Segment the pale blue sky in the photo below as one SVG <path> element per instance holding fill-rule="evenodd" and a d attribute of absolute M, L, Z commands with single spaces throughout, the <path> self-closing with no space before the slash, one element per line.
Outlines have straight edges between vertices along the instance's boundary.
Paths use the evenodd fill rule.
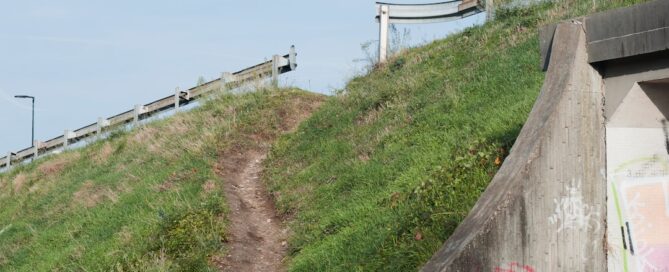
<path fill-rule="evenodd" d="M 298 54 L 298 70 L 282 76 L 280 83 L 327 94 L 340 87 L 361 68 L 354 60 L 364 57 L 361 43 L 378 39 L 378 26 L 375 20 L 375 2 L 357 0 L 335 1 L 292 0 L 284 1 L 125 1 L 16 1 L 0 0 L 0 156 L 30 146 L 30 101 L 13 99 L 14 94 L 27 94 L 37 96 L 36 139 L 45 140 L 62 134 L 64 129 L 75 129 L 96 121 L 98 116 L 106 117 L 131 109 L 133 105 L 146 103 L 171 94 L 176 86 L 183 88 L 193 87 L 200 75 L 212 80 L 225 71 L 233 72 L 271 58 L 272 54 L 285 54 L 291 45 L 295 44 Z M 457 22 L 426 25 L 398 26 L 400 30 L 408 28 L 410 32 L 410 44 L 415 45 L 444 37 L 467 26 L 485 21 L 483 13 Z M 404 0 L 400 3 L 421 3 L 426 1 Z"/>

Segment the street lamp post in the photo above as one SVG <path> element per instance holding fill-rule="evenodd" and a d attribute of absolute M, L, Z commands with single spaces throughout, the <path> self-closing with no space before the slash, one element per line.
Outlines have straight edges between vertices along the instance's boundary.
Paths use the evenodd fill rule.
<path fill-rule="evenodd" d="M 34 135 L 35 127 L 35 97 L 26 95 L 15 95 L 15 98 L 26 99 L 31 99 L 32 101 L 32 126 L 31 143 L 31 147 L 34 147 L 35 145 Z"/>

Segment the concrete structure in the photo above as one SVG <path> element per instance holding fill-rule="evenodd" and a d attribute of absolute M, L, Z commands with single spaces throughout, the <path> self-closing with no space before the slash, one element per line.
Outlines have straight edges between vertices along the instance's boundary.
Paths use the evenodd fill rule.
<path fill-rule="evenodd" d="M 143 105 L 137 105 L 131 110 L 106 118 L 98 118 L 97 122 L 88 125 L 73 131 L 65 130 L 63 135 L 53 138 L 33 147 L 26 148 L 17 152 L 12 156 L 0 157 L 0 168 L 11 166 L 12 162 L 21 162 L 60 148 L 64 148 L 71 144 L 76 143 L 100 134 L 104 129 L 112 129 L 130 124 L 137 124 L 142 120 L 148 118 L 153 115 L 189 104 L 207 94 L 224 89 L 232 89 L 253 82 L 266 79 L 271 77 L 273 82 L 278 82 L 278 75 L 292 71 L 297 68 L 295 47 L 292 46 L 288 54 L 281 56 L 276 56 L 272 59 L 234 73 L 222 73 L 221 78 L 196 86 L 184 91 L 176 90 L 174 94 Z"/>
<path fill-rule="evenodd" d="M 451 236 L 444 246 L 423 269 L 427 271 L 493 271 L 516 265 L 529 271 L 595 271 L 605 263 L 605 254 L 603 250 L 595 250 L 602 247 L 605 230 L 605 178 L 602 172 L 605 161 L 604 150 L 604 119 L 600 108 L 603 103 L 602 78 L 586 61 L 585 34 L 580 24 L 566 23 L 558 26 L 555 39 L 561 41 L 553 44 L 553 53 L 545 82 L 538 99 L 509 156 L 489 186 L 468 216 Z"/>
<path fill-rule="evenodd" d="M 663 0 L 598 14 L 543 28 L 540 36 L 543 67 L 548 69 L 540 95 L 509 156 L 473 209 L 442 247 L 424 267 L 425 271 L 669 271 L 669 120 L 669 47 L 661 43 L 669 37 L 669 1 Z"/>
<path fill-rule="evenodd" d="M 446 22 L 464 18 L 478 13 L 483 10 L 478 0 L 456 0 L 447 2 L 424 4 L 396 4 L 377 2 L 377 13 L 376 18 L 379 23 L 379 63 L 385 62 L 387 58 L 388 44 L 389 37 L 388 32 L 389 24 L 416 24 Z M 491 0 L 487 0 L 492 7 Z"/>

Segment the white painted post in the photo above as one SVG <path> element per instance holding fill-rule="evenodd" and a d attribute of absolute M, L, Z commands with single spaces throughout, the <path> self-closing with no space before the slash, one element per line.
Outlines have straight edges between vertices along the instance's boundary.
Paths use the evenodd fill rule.
<path fill-rule="evenodd" d="M 272 86 L 274 87 L 278 87 L 279 67 L 280 60 L 281 56 L 277 55 L 274 55 L 272 61 Z"/>
<path fill-rule="evenodd" d="M 96 135 L 97 135 L 99 139 L 99 137 L 102 131 L 103 125 L 104 127 L 104 122 L 102 117 L 98 117 L 98 119 L 96 129 Z"/>
<path fill-rule="evenodd" d="M 33 144 L 33 158 L 32 158 L 33 160 L 37 158 L 39 154 L 39 148 L 40 142 L 37 140 L 35 140 Z"/>
<path fill-rule="evenodd" d="M 12 152 L 8 152 L 6 158 L 6 162 L 5 167 L 8 169 L 11 165 Z"/>
<path fill-rule="evenodd" d="M 485 5 L 486 14 L 487 18 L 487 21 L 490 21 L 494 19 L 494 5 L 493 1 L 495 0 L 486 0 Z"/>
<path fill-rule="evenodd" d="M 224 72 L 223 74 L 222 72 L 222 80 L 225 85 L 226 83 L 226 85 L 235 81 L 235 77 L 232 73 L 228 72 Z"/>
<path fill-rule="evenodd" d="M 386 5 L 380 5 L 379 8 L 379 63 L 384 63 L 387 59 L 388 40 L 389 20 L 389 7 Z"/>
<path fill-rule="evenodd" d="M 223 72 L 221 76 L 221 84 L 223 89 L 226 90 L 226 91 L 231 89 L 231 83 L 235 82 L 236 80 L 236 78 L 234 74 L 229 72 Z"/>
<path fill-rule="evenodd" d="M 226 72 L 221 72 L 221 76 L 219 82 L 220 80 L 220 93 L 221 93 L 225 92 L 227 88 L 226 87 L 226 83 L 225 79 L 226 75 Z"/>
<path fill-rule="evenodd" d="M 65 150 L 68 146 L 69 145 L 70 131 L 66 129 L 63 134 L 63 147 Z"/>
<path fill-rule="evenodd" d="M 296 55 L 297 55 L 294 44 L 290 47 L 289 56 L 289 64 L 291 71 L 295 70 L 297 66 L 296 59 Z"/>
<path fill-rule="evenodd" d="M 180 105 L 180 96 L 181 92 L 178 86 L 177 88 L 176 86 L 174 100 L 174 104 L 175 110 L 177 110 L 178 112 Z"/>
<path fill-rule="evenodd" d="M 136 126 L 138 125 L 139 121 L 139 115 L 141 114 L 141 110 L 142 106 L 140 105 L 135 105 L 134 110 L 134 114 L 133 125 Z"/>

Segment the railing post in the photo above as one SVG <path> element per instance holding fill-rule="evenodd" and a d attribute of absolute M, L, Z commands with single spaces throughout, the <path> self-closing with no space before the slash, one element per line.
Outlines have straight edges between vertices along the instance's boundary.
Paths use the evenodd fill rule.
<path fill-rule="evenodd" d="M 273 87 L 278 87 L 279 68 L 280 60 L 281 56 L 277 55 L 274 55 L 272 59 L 272 74 L 271 83 Z"/>
<path fill-rule="evenodd" d="M 139 122 L 139 117 L 141 113 L 142 106 L 140 105 L 135 105 L 133 113 L 134 114 L 133 123 L 134 126 L 137 126 Z"/>
<path fill-rule="evenodd" d="M 69 145 L 70 131 L 66 129 L 63 134 L 63 147 L 65 150 L 68 146 Z"/>
<path fill-rule="evenodd" d="M 220 90 L 219 88 L 220 93 L 221 93 L 225 92 L 227 88 L 226 87 L 226 82 L 225 80 L 226 76 L 226 72 L 222 72 L 221 74 L 220 81 Z"/>
<path fill-rule="evenodd" d="M 289 64 L 291 71 L 294 71 L 297 67 L 296 57 L 297 55 L 294 44 L 290 47 L 289 56 Z"/>
<path fill-rule="evenodd" d="M 10 169 L 9 168 L 11 165 L 12 152 L 8 152 L 6 158 L 6 169 Z"/>
<path fill-rule="evenodd" d="M 35 140 L 33 144 L 33 158 L 32 158 L 33 160 L 37 158 L 39 154 L 39 148 L 40 142 L 37 140 Z"/>
<path fill-rule="evenodd" d="M 179 87 L 176 87 L 175 91 L 174 100 L 174 104 L 175 110 L 177 110 L 178 112 L 180 105 L 180 95 L 181 93 Z"/>
<path fill-rule="evenodd" d="M 485 3 L 485 7 L 487 19 L 485 20 L 489 21 L 494 20 L 494 0 L 486 0 Z"/>
<path fill-rule="evenodd" d="M 235 75 L 229 72 L 223 72 L 221 78 L 222 82 L 226 89 L 230 89 L 228 85 L 233 82 L 236 81 Z"/>
<path fill-rule="evenodd" d="M 104 127 L 104 122 L 102 117 L 98 117 L 98 119 L 96 129 L 96 134 L 99 139 L 99 137 L 102 131 L 103 125 Z"/>
<path fill-rule="evenodd" d="M 379 8 L 379 63 L 384 63 L 387 58 L 388 39 L 389 21 L 389 7 L 386 5 L 380 5 Z"/>

